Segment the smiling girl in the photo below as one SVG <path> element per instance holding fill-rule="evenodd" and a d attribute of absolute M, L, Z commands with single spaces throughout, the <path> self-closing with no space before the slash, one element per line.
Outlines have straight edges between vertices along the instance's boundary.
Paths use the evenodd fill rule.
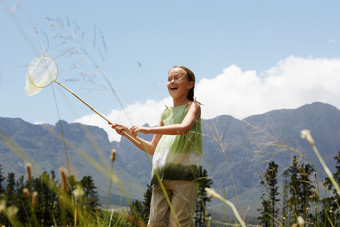
<path fill-rule="evenodd" d="M 183 66 L 175 66 L 169 69 L 167 87 L 170 95 L 173 99 L 173 107 L 165 109 L 160 120 L 159 126 L 155 127 L 134 126 L 129 129 L 125 126 L 116 124 L 112 126 L 120 135 L 125 136 L 138 147 L 149 154 L 153 155 L 152 164 L 151 184 L 153 186 L 149 221 L 147 226 L 166 226 L 167 220 L 170 226 L 194 226 L 193 217 L 195 210 L 196 198 L 198 189 L 196 179 L 200 177 L 202 162 L 202 153 L 201 114 L 200 103 L 194 101 L 194 95 L 195 77 L 193 72 L 189 69 Z M 151 142 L 138 137 L 136 133 L 154 134 L 153 138 Z M 138 143 L 121 132 L 124 131 L 135 137 Z M 174 212 L 170 212 L 170 206 L 165 197 L 168 197 Z M 161 189 L 163 185 L 166 193 Z"/>

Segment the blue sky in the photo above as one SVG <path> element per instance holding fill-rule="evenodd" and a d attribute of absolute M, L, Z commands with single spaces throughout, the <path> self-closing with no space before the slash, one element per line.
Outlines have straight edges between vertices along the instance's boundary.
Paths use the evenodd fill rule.
<path fill-rule="evenodd" d="M 55 124 L 60 118 L 70 122 L 76 121 L 105 127 L 106 123 L 70 94 L 56 84 L 43 89 L 40 93 L 34 96 L 26 96 L 24 90 L 28 64 L 37 56 L 45 54 L 55 58 L 59 71 L 58 80 L 67 86 L 97 110 L 115 122 L 131 125 L 148 123 L 155 125 L 165 104 L 171 105 L 166 87 L 167 71 L 174 65 L 184 65 L 193 70 L 196 76 L 196 97 L 204 103 L 202 118 L 212 118 L 225 113 L 241 119 L 250 115 L 263 113 L 274 109 L 293 108 L 316 101 L 326 102 L 340 108 L 340 44 L 340 1 L 215 1 L 81 1 L 18 1 L 0 0 L 0 24 L 2 32 L 0 46 L 0 117 L 17 117 L 32 123 L 44 123 Z M 114 133 L 109 133 L 111 141 L 119 139 Z"/>

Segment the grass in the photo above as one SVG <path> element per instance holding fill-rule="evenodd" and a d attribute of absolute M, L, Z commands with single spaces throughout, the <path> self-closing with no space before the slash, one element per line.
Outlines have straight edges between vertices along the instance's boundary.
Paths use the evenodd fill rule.
<path fill-rule="evenodd" d="M 143 224 L 128 213 L 124 209 L 118 212 L 113 212 L 110 210 L 101 210 L 102 214 L 98 215 L 89 214 L 88 211 L 80 209 L 82 205 L 76 199 L 81 193 L 81 188 L 76 188 L 76 190 L 70 193 L 75 196 L 70 196 L 65 193 L 68 184 L 66 170 L 61 168 L 60 170 L 61 184 L 58 189 L 52 189 L 59 195 L 60 207 L 64 217 L 65 224 L 69 215 L 71 214 L 74 221 L 74 225 L 85 222 L 92 223 L 97 226 L 103 226 L 107 225 L 116 226 L 123 226 L 127 223 L 133 223 L 138 226 L 142 226 Z M 72 145 L 72 149 L 78 153 L 82 157 L 93 167 L 101 172 L 110 182 L 107 195 L 110 195 L 112 183 L 120 185 L 121 193 L 129 199 L 129 195 L 123 187 L 122 180 L 115 175 L 113 169 L 114 158 L 110 156 L 111 164 L 108 168 L 95 161 L 81 150 Z M 241 208 L 241 206 L 236 206 L 228 199 L 213 191 L 208 192 L 216 199 L 230 207 L 237 221 L 237 223 L 211 221 L 211 225 L 238 225 L 245 226 L 246 214 Z M 303 135 L 308 141 L 322 164 L 339 196 L 338 186 L 339 186 L 320 155 L 310 134 L 303 130 Z M 0 204 L 0 210 L 2 214 L 6 216 L 10 223 L 14 226 L 23 226 L 15 216 L 19 208 L 14 206 L 6 207 L 3 201 Z M 33 161 L 18 145 L 3 133 L 2 132 L 1 138 L 8 147 L 23 160 L 27 159 Z M 38 202 L 34 198 L 38 197 L 35 192 L 24 192 L 26 198 L 32 200 L 29 202 L 31 211 L 30 224 L 35 226 L 39 223 L 35 216 L 35 208 Z M 315 194 L 320 197 L 326 197 L 332 194 L 334 192 L 328 190 L 325 184 L 320 183 L 315 172 L 312 184 L 316 185 Z M 40 169 L 37 163 L 32 164 L 27 163 L 26 167 L 27 177 L 28 181 L 33 178 L 32 169 Z M 314 201 L 312 205 L 321 209 L 322 205 L 319 201 Z M 330 215 L 327 219 L 329 220 L 331 226 L 335 226 Z M 283 221 L 280 219 L 274 219 L 278 226 Z M 297 215 L 296 216 L 297 221 L 302 222 L 302 217 Z M 108 207 L 109 203 L 108 196 L 104 207 Z M 52 185 L 51 182 L 46 181 L 45 185 Z M 309 211 L 311 213 L 316 212 L 316 208 Z M 323 196 L 320 194 L 324 192 L 328 193 Z M 291 206 L 292 212 L 294 212 L 292 204 Z M 109 222 L 109 219 L 114 220 L 114 224 L 113 221 Z M 235 200 L 237 205 L 239 200 Z M 303 221 L 308 224 L 308 222 L 304 220 Z M 335 200 L 336 195 L 333 195 Z M 225 214 L 226 216 L 231 214 Z M 169 199 L 169 204 L 171 204 Z"/>
<path fill-rule="evenodd" d="M 72 62 L 69 71 L 78 68 L 82 69 L 75 74 L 80 74 L 85 82 L 94 86 L 97 83 L 91 78 L 103 78 L 105 89 L 111 92 L 116 98 L 120 106 L 125 109 L 123 104 L 110 81 L 108 75 L 101 69 L 100 65 L 90 53 L 79 42 L 79 35 L 85 32 L 78 27 L 66 26 L 71 24 L 67 16 L 66 21 L 56 19 L 48 18 L 55 36 L 57 43 L 57 50 L 61 49 L 60 53 L 56 58 L 72 56 L 78 56 L 85 57 L 86 60 Z M 61 169 L 62 185 L 56 188 L 52 188 L 59 195 L 60 210 L 66 224 L 70 214 L 74 221 L 74 225 L 87 222 L 88 226 L 124 226 L 127 222 L 131 222 L 139 226 L 143 226 L 143 224 L 127 213 L 125 209 L 115 212 L 112 210 L 101 209 L 102 214 L 90 214 L 85 210 L 81 209 L 81 203 L 76 198 L 82 194 L 81 188 L 76 188 L 72 197 L 65 192 L 68 184 L 65 171 Z M 203 135 L 207 137 L 212 138 L 225 156 L 226 171 L 231 178 L 236 207 L 231 201 L 229 195 L 223 195 L 210 191 L 214 198 L 230 207 L 238 222 L 229 223 L 227 222 L 214 222 L 221 226 L 245 226 L 246 213 L 242 208 L 243 204 L 241 204 L 235 180 L 231 170 L 230 160 L 226 154 L 227 148 L 223 141 L 224 136 L 222 132 L 218 132 L 216 125 L 211 125 L 210 131 L 212 135 Z M 65 139 L 62 134 L 60 138 L 64 144 L 70 144 L 71 148 L 91 166 L 98 171 L 110 182 L 107 192 L 107 197 L 105 203 L 106 209 L 110 206 L 108 197 L 111 196 L 112 183 L 117 185 L 123 198 L 129 198 L 129 194 L 123 184 L 125 179 L 121 179 L 114 173 L 113 162 L 112 158 L 110 163 L 105 160 L 110 160 L 102 154 L 91 134 L 84 128 L 89 139 L 94 146 L 101 159 L 101 162 L 96 161 L 78 147 Z M 257 144 L 260 148 L 257 154 L 262 155 L 267 147 L 278 148 L 273 154 L 267 154 L 267 160 L 273 160 L 275 156 L 281 149 L 286 150 L 292 149 L 279 141 L 272 135 L 259 127 L 252 125 L 248 122 L 243 122 L 257 132 L 250 132 L 264 134 L 271 139 L 263 144 L 262 140 L 254 137 L 253 142 Z M 30 163 L 30 167 L 27 169 L 28 179 L 33 179 L 31 167 L 38 173 L 42 172 L 40 165 L 21 149 L 21 147 L 8 137 L 4 132 L 0 131 L 0 137 L 4 144 L 23 161 Z M 336 189 L 338 196 L 340 192 L 339 186 L 323 160 L 309 132 L 304 131 L 303 135 L 310 143 L 314 151 L 323 167 L 327 175 Z M 19 208 L 14 206 L 6 207 L 4 200 L 0 200 L 0 213 L 4 214 L 13 226 L 23 226 L 16 217 Z M 93 40 L 93 46 L 99 46 L 102 51 L 97 53 L 104 62 L 107 58 L 107 50 L 105 40 L 100 28 L 95 27 L 94 33 L 94 37 L 100 37 Z M 25 191 L 25 198 L 29 201 L 31 213 L 30 224 L 33 226 L 40 224 L 35 215 L 36 208 L 41 201 L 36 201 L 36 192 Z M 319 195 L 324 191 L 328 194 L 323 197 L 334 194 L 328 190 L 326 184 L 321 184 L 316 186 L 317 190 L 316 194 Z M 39 30 L 32 24 L 42 50 L 44 55 L 50 47 L 45 47 L 39 38 Z M 96 71 L 94 74 L 83 72 L 82 66 L 87 65 L 84 63 L 90 63 Z M 68 154 L 68 151 L 64 145 L 67 164 L 68 176 L 71 173 Z M 304 220 L 298 216 L 295 225 L 303 225 Z M 298 152 L 301 158 L 303 156 L 298 150 L 292 148 L 293 152 Z M 69 81 L 75 81 L 80 78 L 70 78 Z M 330 217 L 326 217 L 330 220 L 330 225 L 334 225 L 331 221 Z M 48 180 L 45 185 L 52 185 Z M 280 220 L 275 220 L 277 224 L 281 223 Z M 69 41 L 75 42 L 69 45 Z M 318 190 L 321 186 L 324 190 Z M 73 35 L 78 37 L 72 39 Z M 318 179 L 314 184 L 318 184 Z M 333 195 L 335 201 L 336 195 Z M 314 205 L 320 205 L 319 202 Z M 225 216 L 230 215 L 225 213 Z"/>

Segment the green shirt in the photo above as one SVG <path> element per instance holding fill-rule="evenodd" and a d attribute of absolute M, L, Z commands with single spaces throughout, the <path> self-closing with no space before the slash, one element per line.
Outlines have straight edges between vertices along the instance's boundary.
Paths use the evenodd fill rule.
<path fill-rule="evenodd" d="M 152 163 L 152 173 L 151 184 L 158 184 L 157 175 L 158 173 L 161 180 L 167 179 L 168 180 L 184 180 L 191 181 L 200 177 L 202 162 L 202 144 L 201 121 L 199 117 L 192 128 L 187 134 L 181 135 L 162 135 L 162 136 L 154 152 Z M 162 116 L 162 121 L 164 125 L 180 124 L 186 116 L 188 107 L 192 103 L 190 102 L 189 104 L 165 109 Z"/>

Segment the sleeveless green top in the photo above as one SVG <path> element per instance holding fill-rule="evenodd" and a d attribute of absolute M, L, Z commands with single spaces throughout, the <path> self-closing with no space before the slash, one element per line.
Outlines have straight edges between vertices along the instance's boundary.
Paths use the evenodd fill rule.
<path fill-rule="evenodd" d="M 192 128 L 187 134 L 181 135 L 163 135 L 158 143 L 153 156 L 152 163 L 151 185 L 158 184 L 157 175 L 155 174 L 159 174 L 161 180 L 167 179 L 168 180 L 184 180 L 191 181 L 200 177 L 202 166 L 202 144 L 201 121 L 199 117 Z M 162 121 L 164 125 L 180 124 L 183 120 L 187 113 L 187 109 L 191 102 L 189 104 L 165 109 L 162 116 Z"/>

